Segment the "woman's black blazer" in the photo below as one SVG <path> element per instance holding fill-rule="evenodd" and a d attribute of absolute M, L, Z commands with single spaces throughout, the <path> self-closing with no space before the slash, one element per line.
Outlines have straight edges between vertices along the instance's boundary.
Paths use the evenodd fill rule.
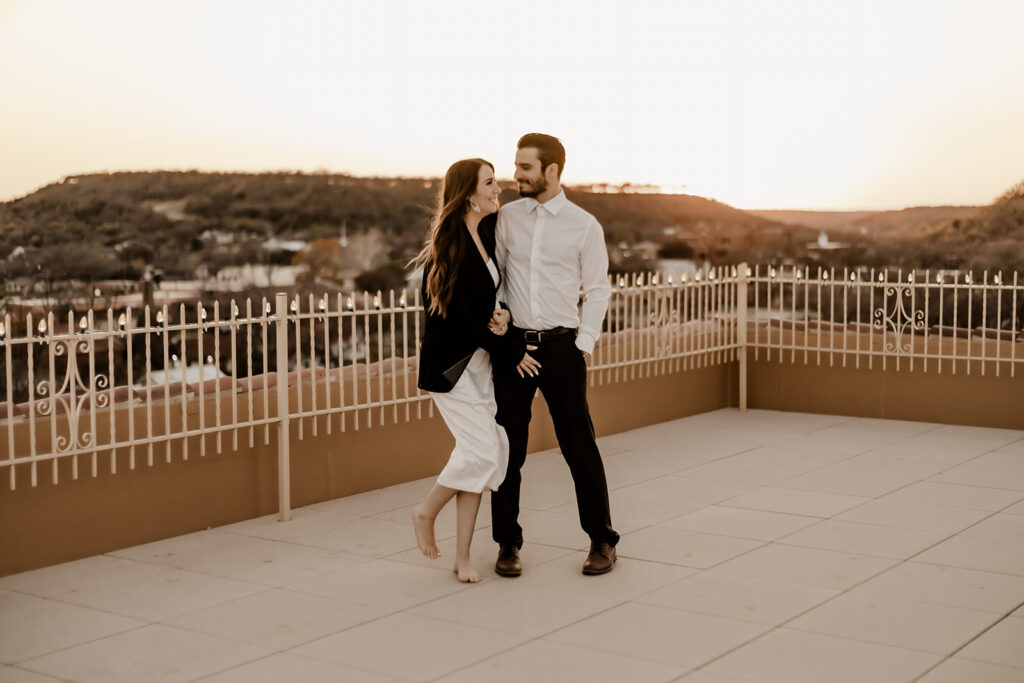
<path fill-rule="evenodd" d="M 454 289 L 445 316 L 429 313 L 430 299 L 426 291 L 426 284 L 432 263 L 424 266 L 422 291 L 424 307 L 428 312 L 420 347 L 418 383 L 419 388 L 427 391 L 443 393 L 449 392 L 458 380 L 476 349 L 481 347 L 489 352 L 492 363 L 516 365 L 526 352 L 523 332 L 510 325 L 504 336 L 495 335 L 487 327 L 495 307 L 497 289 L 485 262 L 464 225 L 460 224 Z M 477 232 L 490 259 L 495 259 L 495 231 L 497 214 L 491 214 L 482 219 Z"/>

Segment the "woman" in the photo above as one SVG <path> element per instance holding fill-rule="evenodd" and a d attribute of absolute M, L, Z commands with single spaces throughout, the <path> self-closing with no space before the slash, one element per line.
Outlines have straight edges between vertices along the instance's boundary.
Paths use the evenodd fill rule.
<path fill-rule="evenodd" d="M 496 215 L 500 191 L 491 163 L 478 158 L 457 161 L 447 171 L 441 192 L 440 205 L 427 242 L 416 262 L 423 267 L 422 294 L 427 317 L 419 355 L 419 388 L 429 392 L 456 441 L 455 449 L 425 501 L 412 511 L 418 548 L 432 560 L 441 556 L 434 536 L 434 522 L 442 507 L 455 496 L 457 508 L 457 545 L 454 570 L 462 582 L 479 582 L 480 576 L 470 561 L 470 545 L 483 489 L 497 490 L 506 475 L 509 445 L 504 430 L 495 423 L 496 406 L 491 375 L 491 362 L 515 365 L 525 360 L 530 368 L 536 363 L 526 355 L 522 332 L 509 327 L 507 313 L 493 317 L 500 278 L 494 259 Z"/>

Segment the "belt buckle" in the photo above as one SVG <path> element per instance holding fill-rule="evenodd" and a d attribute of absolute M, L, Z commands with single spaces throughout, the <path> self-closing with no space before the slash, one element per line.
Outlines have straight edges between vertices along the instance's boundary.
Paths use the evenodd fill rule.
<path fill-rule="evenodd" d="M 541 343 L 542 339 L 542 332 L 534 330 L 525 330 L 525 342 L 533 344 L 537 344 Z"/>

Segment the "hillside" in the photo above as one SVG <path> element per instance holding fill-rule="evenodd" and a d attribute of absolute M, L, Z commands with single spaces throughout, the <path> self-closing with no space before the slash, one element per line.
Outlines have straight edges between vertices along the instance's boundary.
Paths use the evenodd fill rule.
<path fill-rule="evenodd" d="M 391 269 L 400 271 L 422 244 L 438 188 L 437 178 L 361 178 L 335 174 L 154 172 L 82 175 L 67 178 L 25 197 L 0 204 L 0 277 L 54 281 L 139 277 L 147 267 L 160 267 L 168 276 L 193 277 L 200 265 L 211 272 L 230 264 L 291 262 L 291 252 L 268 252 L 262 245 L 269 238 L 336 241 L 344 229 L 349 236 L 367 235 L 382 246 Z M 567 188 L 567 195 L 602 221 L 613 260 L 619 269 L 649 268 L 649 255 L 661 245 L 676 254 L 714 262 L 803 262 L 827 265 L 897 265 L 915 267 L 1023 268 L 1024 260 L 1024 198 L 1018 185 L 989 207 L 916 207 L 901 211 L 865 212 L 745 211 L 711 200 L 690 195 L 596 192 L 591 188 Z M 844 246 L 834 250 L 808 249 L 822 229 Z M 501 196 L 504 203 L 518 195 L 509 184 Z M 637 242 L 649 243 L 641 249 L 630 248 Z"/>
<path fill-rule="evenodd" d="M 168 273 L 188 274 L 202 263 L 209 267 L 233 261 L 243 263 L 256 258 L 259 244 L 270 237 L 307 240 L 338 237 L 343 227 L 350 234 L 374 229 L 386 235 L 393 261 L 407 261 L 421 246 L 439 185 L 436 179 L 359 178 L 332 174 L 267 173 L 133 172 L 70 177 L 17 200 L 0 204 L 0 260 L 19 248 L 28 250 L 33 258 L 23 259 L 26 270 L 33 262 L 46 262 L 50 277 L 135 276 L 144 264 L 158 264 Z M 600 219 L 610 242 L 647 240 L 663 242 L 703 233 L 705 241 L 732 242 L 753 231 L 778 229 L 778 224 L 708 199 L 684 195 L 650 195 L 589 192 L 568 188 L 569 196 Z M 507 203 L 518 196 L 510 186 L 501 197 Z M 31 274 L 18 272 L 8 264 L 8 276 Z"/>
<path fill-rule="evenodd" d="M 928 248 L 932 266 L 951 262 L 957 267 L 976 270 L 1015 270 L 1024 272 L 1024 181 L 1006 192 L 990 206 L 984 207 L 969 217 L 950 221 L 920 238 L 922 249 Z"/>
<path fill-rule="evenodd" d="M 946 219 L 938 220 L 948 207 L 929 209 L 912 209 L 907 212 L 889 212 L 876 218 L 874 225 L 890 225 L 892 229 L 859 234 L 853 233 L 839 234 L 847 248 L 820 255 L 819 263 L 838 267 L 867 265 L 879 267 L 890 266 L 925 269 L 956 269 L 999 272 L 1024 271 L 1024 182 L 1006 192 L 991 205 L 969 209 L 965 207 L 950 207 Z"/>
<path fill-rule="evenodd" d="M 896 211 L 834 211 L 764 210 L 752 210 L 747 212 L 767 219 L 794 225 L 800 225 L 819 230 L 823 230 L 836 237 L 854 234 L 865 235 L 871 238 L 903 236 L 922 234 L 953 220 L 966 218 L 976 213 L 982 207 L 968 206 L 942 206 L 938 207 L 913 207 Z"/>

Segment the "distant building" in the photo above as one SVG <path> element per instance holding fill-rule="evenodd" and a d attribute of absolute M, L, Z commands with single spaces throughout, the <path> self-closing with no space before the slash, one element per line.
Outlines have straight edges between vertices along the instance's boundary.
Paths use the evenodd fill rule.
<path fill-rule="evenodd" d="M 832 242 L 825 231 L 821 231 L 816 241 L 806 245 L 808 251 L 829 251 L 842 249 L 848 246 L 844 243 Z"/>
<path fill-rule="evenodd" d="M 202 365 L 193 364 L 183 368 L 179 366 L 163 370 L 154 370 L 149 373 L 151 385 L 181 383 L 184 376 L 184 384 L 190 384 L 227 376 L 216 365 L 207 363 Z M 146 379 L 144 375 L 136 381 L 135 388 L 142 388 L 146 387 Z"/>
<path fill-rule="evenodd" d="M 223 291 L 243 291 L 249 289 L 274 287 L 287 288 L 294 287 L 298 278 L 307 271 L 307 266 L 303 265 L 291 266 L 276 266 L 252 265 L 248 264 L 241 266 L 227 266 L 218 270 L 211 288 Z"/>
<path fill-rule="evenodd" d="M 273 237 L 263 242 L 263 249 L 270 252 L 278 252 L 282 251 L 296 253 L 302 251 L 309 247 L 309 242 L 302 240 L 284 240 Z"/>
<path fill-rule="evenodd" d="M 672 277 L 677 280 L 682 276 L 692 277 L 697 271 L 698 267 L 695 261 L 688 259 L 659 259 L 657 262 L 657 269 L 659 273 Z"/>

